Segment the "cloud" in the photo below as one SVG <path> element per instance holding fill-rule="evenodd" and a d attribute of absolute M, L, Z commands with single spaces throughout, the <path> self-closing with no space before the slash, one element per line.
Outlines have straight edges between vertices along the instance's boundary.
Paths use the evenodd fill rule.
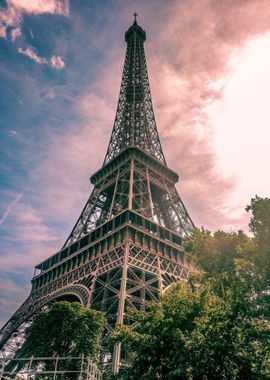
<path fill-rule="evenodd" d="M 31 184 L 25 192 L 23 201 L 19 195 L 7 206 L 2 225 L 2 233 L 7 235 L 12 231 L 6 242 L 2 242 L 2 248 L 0 258 L 0 277 L 7 280 L 0 282 L 0 324 L 5 322 L 26 297 L 29 289 L 25 284 L 21 287 L 21 291 L 15 292 L 18 287 L 16 277 L 23 278 L 25 282 L 29 283 L 34 266 L 61 248 L 67 235 L 71 230 L 76 221 L 78 214 L 86 201 L 91 189 L 88 178 L 91 173 L 100 165 L 105 154 L 103 145 L 105 140 L 109 137 L 106 131 L 112 121 L 114 110 L 108 106 L 105 100 L 91 93 L 87 93 L 78 97 L 74 103 L 73 108 L 74 113 L 80 115 L 81 122 L 77 124 L 71 124 L 66 127 L 65 135 L 61 130 L 50 132 L 44 136 L 47 151 L 46 157 L 41 163 L 37 164 L 31 175 Z M 66 229 L 65 237 L 62 230 Z M 54 222 L 52 227 L 52 214 Z"/>
<path fill-rule="evenodd" d="M 0 317 L 0 326 L 5 323 L 8 318 L 15 312 L 18 307 L 18 304 L 22 303 L 22 300 L 24 300 L 28 294 L 26 294 L 30 291 L 29 287 L 25 288 L 16 284 L 14 280 L 4 276 L 0 278 L 0 312 L 1 310 Z"/>
<path fill-rule="evenodd" d="M 22 54 L 28 57 L 32 60 L 39 64 L 49 65 L 50 66 L 55 69 L 60 70 L 64 68 L 65 67 L 65 63 L 61 57 L 59 56 L 53 56 L 49 59 L 47 59 L 43 57 L 38 56 L 33 50 L 31 47 L 27 47 L 26 49 L 20 48 L 17 49 L 18 53 Z"/>
<path fill-rule="evenodd" d="M 46 64 L 49 62 L 44 58 L 40 57 L 31 49 L 33 48 L 27 47 L 26 49 L 20 48 L 19 47 L 17 51 L 19 52 L 19 53 L 24 55 L 35 61 L 36 63 L 41 64 Z"/>
<path fill-rule="evenodd" d="M 53 88 L 48 88 L 50 89 L 46 92 L 41 95 L 44 96 L 45 99 L 52 100 L 56 98 L 57 96 L 56 90 L 52 87 Z"/>
<path fill-rule="evenodd" d="M 39 242 L 48 242 L 55 241 L 57 238 L 53 232 L 50 228 L 46 226 L 40 213 L 30 205 L 25 203 L 21 203 L 17 205 L 16 210 L 14 210 L 13 218 L 17 220 L 16 233 L 16 239 L 22 242 L 32 242 L 30 243 Z"/>
<path fill-rule="evenodd" d="M 214 126 L 209 123 L 208 110 L 210 104 L 221 101 L 228 77 L 233 69 L 231 65 L 232 58 L 241 51 L 249 40 L 269 30 L 267 1 L 225 1 L 220 7 L 210 0 L 173 2 L 157 14 L 156 19 L 149 22 L 150 30 L 146 30 L 148 36 L 145 46 L 154 104 L 154 109 L 163 147 L 169 166 L 181 175 L 178 189 L 196 225 L 214 229 L 247 228 L 247 215 L 243 208 L 230 203 L 230 198 L 237 187 L 238 179 L 233 173 L 229 176 L 224 175 L 219 165 L 214 146 Z M 48 159 L 42 163 L 43 169 L 35 171 L 35 176 L 47 174 L 44 184 L 46 191 L 46 204 L 53 203 L 44 212 L 54 207 L 54 216 L 68 218 L 73 213 L 74 222 L 87 198 L 88 193 L 84 178 L 102 163 L 113 122 L 121 72 L 119 65 L 119 47 L 107 52 L 106 63 L 100 69 L 100 73 L 95 82 L 89 85 L 89 92 L 85 91 L 80 98 L 72 101 L 75 106 L 70 110 L 84 118 L 84 122 L 73 126 L 60 136 L 54 136 L 50 144 Z M 145 6 L 145 18 L 151 15 L 153 5 Z M 102 118 L 103 114 L 107 117 L 100 122 L 96 123 L 98 117 Z M 103 47 L 102 36 L 98 44 Z M 251 20 L 253 24 L 251 28 L 247 28 Z M 50 203 L 49 199 L 58 199 Z M 255 13 L 257 21 L 253 20 Z M 100 94 L 95 96 L 92 92 Z M 108 38 L 106 32 L 104 38 Z"/>
<path fill-rule="evenodd" d="M 27 296 L 27 294 L 30 290 L 30 281 L 33 271 L 33 267 L 58 249 L 60 245 L 61 241 L 55 230 L 47 225 L 41 212 L 27 203 L 28 196 L 22 203 L 22 197 L 20 193 L 13 202 L 8 207 L 1 221 L 0 230 L 1 235 L 9 238 L 2 239 L 0 261 L 0 325 L 6 321 Z"/>
<path fill-rule="evenodd" d="M 13 43 L 21 34 L 21 29 L 18 27 L 14 27 L 16 28 L 12 28 L 11 31 L 11 39 Z"/>
<path fill-rule="evenodd" d="M 8 132 L 8 136 L 13 137 L 13 136 L 17 136 L 18 134 L 19 133 L 15 130 L 9 130 Z"/>
<path fill-rule="evenodd" d="M 56 131 L 47 135 L 45 139 L 47 148 L 46 157 L 32 172 L 32 180 L 35 184 L 37 190 L 33 198 L 36 204 L 42 204 L 42 214 L 48 222 L 51 222 L 51 215 L 54 215 L 56 221 L 61 223 L 63 228 L 63 221 L 65 221 L 67 228 L 67 233 L 69 233 L 90 193 L 91 187 L 89 181 L 89 177 L 94 171 L 98 169 L 105 156 L 105 146 L 104 142 L 110 138 L 108 134 L 114 115 L 114 110 L 108 105 L 104 99 L 92 93 L 86 93 L 73 100 L 72 111 L 79 116 L 80 122 L 67 125 L 64 135 L 62 130 Z"/>
<path fill-rule="evenodd" d="M 65 63 L 61 57 L 59 56 L 52 56 L 50 59 L 50 65 L 54 68 L 60 70 L 64 68 L 65 67 Z"/>
<path fill-rule="evenodd" d="M 68 0 L 45 0 L 47 1 L 39 0 L 7 0 L 7 6 L 0 9 L 0 37 L 7 39 L 9 38 L 9 29 L 10 31 L 10 37 L 13 42 L 21 35 L 21 26 L 23 15 L 28 13 L 37 15 L 38 14 L 57 14 L 66 17 L 69 15 L 69 4 Z"/>
<path fill-rule="evenodd" d="M 15 207 L 15 202 L 9 209 L 9 220 L 6 226 L 1 225 L 2 234 L 9 233 L 9 238 L 7 242 L 3 242 L 2 246 L 2 250 L 0 258 L 0 267 L 2 272 L 9 273 L 21 272 L 23 270 L 28 270 L 32 271 L 32 267 L 53 252 L 56 252 L 60 245 L 59 236 L 55 230 L 47 225 L 43 214 L 26 202 L 19 202 L 19 198 Z M 12 235 L 10 233 L 12 225 Z"/>
<path fill-rule="evenodd" d="M 64 135 L 62 130 L 49 131 L 43 137 L 46 148 L 46 158 L 36 164 L 31 173 L 31 179 L 22 201 L 22 195 L 6 194 L 6 198 L 16 198 L 6 206 L 2 207 L 5 211 L 0 226 L 4 235 L 8 235 L 7 246 L 3 242 L 0 260 L 0 270 L 10 273 L 23 269 L 30 269 L 43 259 L 60 249 L 64 242 L 63 229 L 66 229 L 66 235 L 70 232 L 91 190 L 91 186 L 88 179 L 90 174 L 99 166 L 105 154 L 103 147 L 104 140 L 109 138 L 105 131 L 113 118 L 113 111 L 103 99 L 91 93 L 87 93 L 77 98 L 73 106 L 73 111 L 81 117 L 81 123 L 67 125 Z M 87 122 L 91 117 L 91 125 Z M 52 224 L 52 214 L 55 220 Z"/>
<path fill-rule="evenodd" d="M 8 216 L 16 204 L 21 198 L 24 192 L 23 190 L 21 193 L 17 195 L 15 199 L 10 203 L 6 209 L 6 210 L 3 216 L 1 217 L 0 222 L 0 227 L 1 225 L 5 220 Z M 12 131 L 10 132 L 14 132 L 16 131 Z"/>
<path fill-rule="evenodd" d="M 9 0 L 9 4 L 20 11 L 23 12 L 31 13 L 36 14 L 48 13 L 55 14 L 59 14 L 64 16 L 68 16 L 69 12 L 69 4 L 67 0 L 45 0 L 47 1 L 41 0 Z"/>
<path fill-rule="evenodd" d="M 146 43 L 146 50 L 155 110 L 163 147 L 170 167 L 180 174 L 179 192 L 196 224 L 215 229 L 245 228 L 247 224 L 247 216 L 244 211 L 236 213 L 235 208 L 230 199 L 237 186 L 237 175 L 225 176 L 218 162 L 214 145 L 215 126 L 211 125 L 208 115 L 208 107 L 213 103 L 222 101 L 223 91 L 233 69 L 233 58 L 242 51 L 246 43 L 270 30 L 270 9 L 268 0 L 258 0 L 213 2 L 209 0 L 193 1 L 172 2 L 165 12 L 159 12 L 150 31 L 151 35 Z"/>

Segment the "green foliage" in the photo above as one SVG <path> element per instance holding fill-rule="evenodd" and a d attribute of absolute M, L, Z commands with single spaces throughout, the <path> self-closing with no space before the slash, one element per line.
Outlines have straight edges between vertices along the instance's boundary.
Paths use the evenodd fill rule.
<path fill-rule="evenodd" d="M 159 304 L 150 304 L 144 313 L 132 311 L 132 316 L 136 324 L 136 329 L 132 330 L 127 326 L 118 326 L 113 335 L 114 342 L 121 342 L 126 350 L 133 353 L 132 365 L 123 372 L 123 378 L 133 380 L 140 378 L 144 380 L 160 379 L 169 380 L 197 380 L 201 379 L 216 380 L 222 379 L 239 380 L 265 380 L 270 378 L 270 199 L 256 196 L 246 210 L 252 213 L 249 226 L 253 236 L 249 237 L 241 231 L 228 233 L 220 231 L 214 233 L 204 230 L 198 230 L 184 241 L 185 250 L 195 256 L 198 264 L 204 271 L 203 275 L 191 278 L 189 283 L 180 283 L 171 288 L 161 299 Z"/>
<path fill-rule="evenodd" d="M 228 233 L 221 231 L 217 231 L 211 235 L 210 231 L 204 230 L 196 230 L 193 235 L 185 239 L 184 244 L 185 250 L 195 256 L 198 264 L 202 269 L 213 274 L 229 271 L 233 268 L 235 259 L 247 257 L 249 252 L 253 249 L 253 241 L 242 231 Z"/>
<path fill-rule="evenodd" d="M 254 235 L 254 240 L 255 246 L 253 256 L 255 262 L 264 278 L 269 284 L 270 280 L 270 198 L 261 198 L 257 196 L 251 199 L 251 204 L 245 209 L 252 212 L 251 220 L 249 226 L 251 231 Z"/>
<path fill-rule="evenodd" d="M 33 322 L 26 330 L 26 339 L 23 345 L 16 353 L 16 357 L 28 357 L 32 356 L 39 357 L 48 357 L 59 356 L 64 357 L 69 356 L 78 357 L 83 355 L 91 357 L 93 361 L 97 361 L 99 354 L 101 342 L 101 338 L 105 323 L 105 317 L 102 313 L 92 309 L 85 309 L 80 303 L 71 303 L 63 301 L 52 304 L 49 310 L 43 311 L 34 318 Z M 62 369 L 68 369 L 70 365 L 77 365 L 73 363 L 62 362 Z M 50 367 L 51 363 L 45 361 L 45 368 Z"/>
<path fill-rule="evenodd" d="M 190 283 L 178 283 L 163 296 L 160 303 L 150 304 L 145 313 L 133 312 L 133 317 L 137 324 L 136 331 L 132 331 L 128 326 L 119 326 L 113 336 L 114 341 L 121 341 L 124 347 L 135 354 L 132 365 L 124 375 L 124 379 L 132 379 L 152 380 L 160 378 L 166 380 L 198 380 L 206 376 L 210 380 L 231 379 L 247 380 L 256 379 L 266 379 L 270 377 L 269 362 L 269 322 L 254 307 L 254 298 L 256 298 L 256 284 L 252 264 L 243 260 L 237 262 L 230 274 L 222 274 L 215 277 L 205 277 L 192 279 Z"/>
<path fill-rule="evenodd" d="M 249 226 L 251 231 L 254 235 L 253 244 L 254 245 L 251 257 L 256 268 L 256 276 L 260 281 L 260 290 L 258 293 L 258 297 L 260 298 L 261 308 L 268 319 L 270 316 L 270 198 L 262 198 L 257 196 L 251 199 L 251 204 L 245 209 L 252 213 Z"/>
<path fill-rule="evenodd" d="M 104 326 L 105 320 L 103 314 L 95 310 L 89 309 L 85 309 L 79 302 L 71 303 L 63 301 L 52 304 L 51 308 L 47 311 L 42 312 L 36 316 L 33 322 L 26 331 L 26 340 L 19 352 L 18 355 L 22 357 L 35 356 L 70 356 L 91 355 L 94 361 L 97 360 L 100 347 L 100 339 Z"/>
<path fill-rule="evenodd" d="M 121 375 L 117 375 L 110 372 L 106 372 L 105 374 L 104 372 L 102 379 L 105 380 L 118 380 L 120 378 L 121 380 Z"/>
<path fill-rule="evenodd" d="M 262 241 L 264 240 L 270 243 L 270 198 L 262 198 L 257 196 L 251 199 L 251 204 L 247 206 L 246 210 L 252 212 L 251 220 L 249 225 L 250 229 L 254 234 L 256 238 Z"/>

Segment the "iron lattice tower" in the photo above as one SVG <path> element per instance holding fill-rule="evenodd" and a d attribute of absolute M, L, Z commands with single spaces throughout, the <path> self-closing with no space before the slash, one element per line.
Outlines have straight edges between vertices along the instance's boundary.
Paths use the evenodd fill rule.
<path fill-rule="evenodd" d="M 103 165 L 91 178 L 93 190 L 72 231 L 61 250 L 36 266 L 30 295 L 1 330 L 0 343 L 2 350 L 11 351 L 20 337 L 20 332 L 36 312 L 56 299 L 67 297 L 79 300 L 83 305 L 105 311 L 108 316 L 108 331 L 111 331 L 116 323 L 132 323 L 126 311 L 129 306 L 143 310 L 147 301 L 152 300 L 157 301 L 160 293 L 177 280 L 186 280 L 189 274 L 194 268 L 189 257 L 182 248 L 181 239 L 192 232 L 195 228 L 175 187 L 179 176 L 167 166 L 158 135 L 151 98 L 144 48 L 146 37 L 145 31 L 138 25 L 135 16 L 135 21 L 125 34 L 127 47 L 118 105 L 111 137 Z M 112 355 L 113 371 L 117 373 L 121 359 L 120 345 L 115 345 Z"/>

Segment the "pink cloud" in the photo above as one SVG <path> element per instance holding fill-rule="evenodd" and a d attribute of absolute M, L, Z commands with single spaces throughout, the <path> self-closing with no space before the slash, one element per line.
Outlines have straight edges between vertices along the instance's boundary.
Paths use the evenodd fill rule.
<path fill-rule="evenodd" d="M 243 49 L 247 41 L 267 31 L 269 27 L 267 20 L 269 9 L 266 1 L 227 1 L 218 6 L 209 0 L 176 2 L 167 7 L 166 11 L 157 13 L 157 17 L 149 22 L 150 28 L 145 46 L 156 117 L 163 147 L 169 166 L 180 174 L 179 192 L 196 224 L 212 229 L 247 228 L 248 217 L 244 210 L 230 204 L 230 197 L 237 187 L 237 175 L 226 176 L 219 167 L 213 143 L 214 126 L 210 124 L 207 112 L 209 104 L 219 101 L 222 97 L 227 78 L 233 69 L 230 65 L 231 58 Z M 85 179 L 102 164 L 113 123 L 123 62 L 124 46 L 107 53 L 107 62 L 96 82 L 75 102 L 74 111 L 85 118 L 83 124 L 72 126 L 64 136 L 54 136 L 47 160 L 43 164 L 45 168 L 35 171 L 35 177 L 46 171 L 46 204 L 51 199 L 56 199 L 52 207 L 58 217 L 69 218 L 72 227 L 91 189 L 87 186 Z M 145 14 L 151 14 L 152 10 L 151 6 L 145 6 Z M 95 96 L 92 92 L 98 92 L 100 96 Z M 247 29 L 252 20 L 253 25 Z"/>
<path fill-rule="evenodd" d="M 247 228 L 247 215 L 230 204 L 229 200 L 238 183 L 235 175 L 225 176 L 219 166 L 213 144 L 214 126 L 210 124 L 207 112 L 209 104 L 221 100 L 227 77 L 234 68 L 230 66 L 231 58 L 241 50 L 247 41 L 265 32 L 269 27 L 267 20 L 269 9 L 266 1 L 227 1 L 218 6 L 209 0 L 172 3 L 165 11 L 157 13 L 157 17 L 149 23 L 151 28 L 145 46 L 157 123 L 168 164 L 180 174 L 179 192 L 196 224 L 213 229 L 222 228 Z M 46 218 L 52 215 L 58 220 L 69 220 L 71 228 L 85 202 L 90 191 L 88 177 L 102 164 L 113 123 L 123 62 L 124 46 L 107 53 L 107 64 L 102 69 L 100 76 L 90 88 L 77 99 L 72 99 L 74 112 L 83 118 L 82 122 L 68 127 L 64 135 L 54 134 L 48 137 L 48 150 L 46 158 L 33 174 L 34 181 L 40 180 L 40 196 L 44 206 L 41 211 Z M 145 6 L 146 15 L 152 12 L 151 6 Z M 252 20 L 252 27 L 247 27 Z"/>
<path fill-rule="evenodd" d="M 8 196 L 15 200 L 5 207 L 6 211 L 1 228 L 8 228 L 12 225 L 12 234 L 9 240 L 11 245 L 3 248 L 0 258 L 0 268 L 4 271 L 13 273 L 32 267 L 61 248 L 67 235 L 75 223 L 79 213 L 86 201 L 91 189 L 88 177 L 99 167 L 104 157 L 104 140 L 109 138 L 106 129 L 113 118 L 113 111 L 104 100 L 91 93 L 87 93 L 83 96 L 79 97 L 74 104 L 74 112 L 82 116 L 82 123 L 68 126 L 65 134 L 58 132 L 45 136 L 47 149 L 46 157 L 42 162 L 32 173 L 29 189 L 34 187 L 35 191 L 26 191 L 24 195 Z M 57 234 L 57 230 L 51 227 L 52 215 L 55 223 L 59 223 L 69 225 L 64 237 L 62 226 L 61 235 Z M 8 216 L 8 225 L 4 223 Z M 15 248 L 19 241 L 19 249 Z"/>
<path fill-rule="evenodd" d="M 17 206 L 13 213 L 13 217 L 17 222 L 15 229 L 16 239 L 23 242 L 49 242 L 57 240 L 57 236 L 55 234 L 51 229 L 47 227 L 43 220 L 42 216 L 38 212 L 38 211 L 28 204 L 22 203 L 22 202 L 17 204 Z"/>
<path fill-rule="evenodd" d="M 21 36 L 21 29 L 18 27 L 16 27 L 12 29 L 11 32 L 11 38 L 13 42 L 20 36 Z"/>
<path fill-rule="evenodd" d="M 270 9 L 268 1 L 232 1 L 214 2 L 207 0 L 191 1 L 175 2 L 165 11 L 158 14 L 151 31 L 146 47 L 155 111 L 162 142 L 169 166 L 180 174 L 179 191 L 183 198 L 190 213 L 197 225 L 201 225 L 213 229 L 247 228 L 247 215 L 244 210 L 235 212 L 235 206 L 230 205 L 230 197 L 237 187 L 237 175 L 225 176 L 218 163 L 213 142 L 215 126 L 211 125 L 207 112 L 207 107 L 214 102 L 218 102 L 222 98 L 227 79 L 233 70 L 231 58 L 242 50 L 248 41 L 270 30 Z"/>
<path fill-rule="evenodd" d="M 65 67 L 65 63 L 61 57 L 59 56 L 53 56 L 49 59 L 47 59 L 43 57 L 38 56 L 31 47 L 27 47 L 26 49 L 20 48 L 18 48 L 17 52 L 26 56 L 32 60 L 39 64 L 43 64 L 48 65 L 55 69 L 60 70 L 64 68 Z"/>
<path fill-rule="evenodd" d="M 15 7 L 9 5 L 8 3 L 7 8 L 1 8 L 0 11 L 0 37 L 7 39 L 7 31 L 9 27 L 11 28 L 18 29 L 20 25 L 21 21 L 21 17 L 20 12 L 17 11 Z"/>
<path fill-rule="evenodd" d="M 9 0 L 9 4 L 20 11 L 29 13 L 38 14 L 46 13 L 59 14 L 66 16 L 68 16 L 69 12 L 69 4 L 67 0 L 45 0 L 47 1 L 39 0 Z"/>
<path fill-rule="evenodd" d="M 12 233 L 7 244 L 3 244 L 0 260 L 0 268 L 3 273 L 13 273 L 13 275 L 32 268 L 38 263 L 55 252 L 60 248 L 61 240 L 54 229 L 48 226 L 41 209 L 41 213 L 25 201 L 19 200 L 16 205 L 17 206 L 9 210 L 8 221 L 10 222 L 6 226 L 2 224 L 1 228 L 8 228 L 10 233 L 10 226 L 12 226 Z"/>
<path fill-rule="evenodd" d="M 18 304 L 22 302 L 22 300 L 26 298 L 30 290 L 29 285 L 27 288 L 17 285 L 13 280 L 1 278 L 0 281 L 0 308 L 1 312 L 0 317 L 0 327 L 1 329 L 1 324 L 6 322 L 7 318 L 15 312 L 18 307 Z"/>
<path fill-rule="evenodd" d="M 11 30 L 11 40 L 14 42 L 21 34 L 21 26 L 22 18 L 25 13 L 38 14 L 50 13 L 51 14 L 58 14 L 67 17 L 69 14 L 69 4 L 68 0 L 45 0 L 47 1 L 39 0 L 7 0 L 7 6 L 0 9 L 0 37 L 7 39 L 8 37 L 7 32 L 9 27 Z"/>
<path fill-rule="evenodd" d="M 46 59 L 39 56 L 31 49 L 33 48 L 27 47 L 26 49 L 20 48 L 18 48 L 18 52 L 28 57 L 32 60 L 39 64 L 46 64 L 47 62 L 47 60 Z"/>
<path fill-rule="evenodd" d="M 59 56 L 52 56 L 50 59 L 50 65 L 54 68 L 60 70 L 64 68 L 65 67 L 65 63 L 61 57 Z"/>
<path fill-rule="evenodd" d="M 63 220 L 70 221 L 70 230 L 75 222 L 81 209 L 86 201 L 91 189 L 89 178 L 92 173 L 100 167 L 105 155 L 105 145 L 109 138 L 108 130 L 110 130 L 115 111 L 107 104 L 105 100 L 91 93 L 87 93 L 77 98 L 73 106 L 73 111 L 81 117 L 81 124 L 72 124 L 66 128 L 65 134 L 55 131 L 54 133 L 47 136 L 47 146 L 46 159 L 32 172 L 32 180 L 39 185 L 39 190 L 34 197 L 37 202 L 43 204 L 42 213 L 49 221 L 54 214 L 56 220 Z"/>

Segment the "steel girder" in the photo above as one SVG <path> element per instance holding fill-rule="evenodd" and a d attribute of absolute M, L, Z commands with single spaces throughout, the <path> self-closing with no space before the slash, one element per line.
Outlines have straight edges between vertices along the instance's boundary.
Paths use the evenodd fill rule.
<path fill-rule="evenodd" d="M 133 210 L 150 219 L 175 232 L 181 236 L 186 236 L 194 231 L 195 227 L 176 189 L 174 184 L 145 163 L 141 162 L 143 159 L 134 158 L 131 154 L 130 159 L 125 162 L 106 177 L 95 187 L 70 235 L 63 248 L 68 246 L 82 237 L 103 223 L 111 219 L 123 211 L 128 209 Z M 139 156 L 143 157 L 145 154 L 139 150 Z"/>

